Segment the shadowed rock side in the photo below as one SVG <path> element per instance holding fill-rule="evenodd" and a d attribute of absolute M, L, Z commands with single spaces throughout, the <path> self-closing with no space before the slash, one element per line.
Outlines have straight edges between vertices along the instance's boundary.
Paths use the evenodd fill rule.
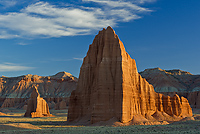
<path fill-rule="evenodd" d="M 158 92 L 167 95 L 173 96 L 174 94 L 178 94 L 179 96 L 183 96 L 187 98 L 192 108 L 200 108 L 200 75 L 192 75 L 191 73 L 184 71 L 176 69 L 177 70 L 165 70 L 158 68 L 153 68 L 151 69 L 145 69 L 144 71 L 140 72 L 141 76 L 154 86 L 156 92 Z"/>
<path fill-rule="evenodd" d="M 89 49 L 81 67 L 80 72 L 78 84 L 76 89 L 71 93 L 68 114 L 68 123 L 73 121 L 77 122 L 88 121 L 91 123 L 97 123 L 95 122 L 106 121 L 115 118 L 122 123 L 132 122 L 137 117 L 141 116 L 145 118 L 146 115 L 149 119 L 154 119 L 153 114 L 158 111 L 163 113 L 171 117 L 179 117 L 192 116 L 192 111 L 188 102 L 184 97 L 179 98 L 178 94 L 173 97 L 165 96 L 161 94 L 155 92 L 153 86 L 150 84 L 143 78 L 140 75 L 137 71 L 135 60 L 131 58 L 127 52 L 126 52 L 122 42 L 119 39 L 112 28 L 108 27 L 107 29 L 103 29 L 95 38 L 93 42 L 89 47 Z"/>
<path fill-rule="evenodd" d="M 200 108 L 200 91 L 195 91 L 197 92 L 192 92 L 188 94 L 187 98 L 191 106 L 195 108 Z"/>
<path fill-rule="evenodd" d="M 35 87 L 32 92 L 31 95 L 30 100 L 29 98 L 27 109 L 25 114 L 24 117 L 33 117 L 31 118 L 38 117 L 50 117 L 54 115 L 50 114 L 48 105 L 44 99 L 40 97 L 40 95 L 36 87 Z"/>

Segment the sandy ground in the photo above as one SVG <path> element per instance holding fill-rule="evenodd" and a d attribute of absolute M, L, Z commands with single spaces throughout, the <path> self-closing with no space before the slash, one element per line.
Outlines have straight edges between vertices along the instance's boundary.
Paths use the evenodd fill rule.
<path fill-rule="evenodd" d="M 34 118 L 29 118 L 23 117 L 25 111 L 24 110 L 12 109 L 7 109 L 6 115 L 1 115 L 0 118 L 0 133 L 17 134 L 27 134 L 25 133 L 32 134 L 60 134 L 64 133 L 69 134 L 95 134 L 99 133 L 110 134 L 126 134 L 135 133 L 140 134 L 140 133 L 144 134 L 159 133 L 173 134 L 193 133 L 195 134 L 200 133 L 200 118 L 200 114 L 196 113 L 195 113 L 194 117 L 197 120 L 193 121 L 189 121 L 175 122 L 171 124 L 165 125 L 136 125 L 119 127 L 103 126 L 70 126 L 66 124 L 67 116 L 67 110 L 53 110 L 49 111 L 56 117 Z"/>

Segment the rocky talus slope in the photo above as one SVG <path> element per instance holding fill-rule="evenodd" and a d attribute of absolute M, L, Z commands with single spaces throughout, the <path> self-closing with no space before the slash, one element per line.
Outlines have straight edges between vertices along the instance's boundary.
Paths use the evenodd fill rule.
<path fill-rule="evenodd" d="M 140 71 L 141 76 L 147 80 L 148 82 L 154 86 L 156 92 L 159 92 L 164 94 L 173 96 L 175 94 L 186 97 L 193 108 L 200 108 L 200 75 L 192 75 L 191 73 L 184 71 L 176 69 L 177 70 L 165 70 L 158 68 L 154 68 L 150 69 L 147 69 L 141 72 Z"/>
<path fill-rule="evenodd" d="M 16 77 L 0 77 L 0 102 L 1 108 L 11 107 L 20 108 L 27 104 L 29 98 L 30 98 L 32 91 L 33 87 L 37 87 L 40 94 L 48 103 L 50 108 L 54 108 L 61 109 L 63 108 L 63 104 L 64 102 L 67 106 L 68 105 L 69 97 L 72 91 L 75 90 L 77 82 L 77 78 L 66 72 L 60 72 L 55 75 L 51 76 L 44 76 L 46 77 L 35 75 L 30 75 L 30 74 L 22 76 Z M 62 104 L 61 106 L 59 105 Z"/>
<path fill-rule="evenodd" d="M 181 120 L 183 117 L 192 116 L 192 111 L 190 106 L 186 98 L 175 95 L 172 97 L 161 94 L 155 92 L 153 86 L 146 81 L 137 71 L 135 60 L 131 58 L 127 52 L 126 52 L 123 44 L 110 26 L 106 29 L 104 29 L 98 33 L 93 42 L 89 47 L 89 49 L 81 67 L 80 72 L 78 84 L 76 90 L 72 91 L 70 98 L 69 108 L 68 115 L 68 123 L 91 124 L 106 121 L 116 121 L 122 123 L 130 124 L 141 123 L 152 124 L 152 122 L 163 121 Z"/>

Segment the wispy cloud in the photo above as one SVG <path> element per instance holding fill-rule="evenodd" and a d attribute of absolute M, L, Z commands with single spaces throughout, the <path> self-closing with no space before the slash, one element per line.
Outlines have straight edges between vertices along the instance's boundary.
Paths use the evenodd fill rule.
<path fill-rule="evenodd" d="M 142 12 L 147 11 L 152 11 L 146 8 L 144 8 L 132 3 L 129 1 L 123 1 L 119 0 L 115 1 L 111 0 L 84 0 L 82 1 L 93 2 L 105 5 L 107 6 L 107 5 L 111 7 L 118 8 L 119 8 L 119 7 L 124 9 L 129 8 L 133 10 Z"/>
<path fill-rule="evenodd" d="M 82 61 L 83 59 L 84 58 L 79 58 L 73 57 L 75 58 L 63 59 L 58 58 L 60 59 L 58 59 L 54 58 L 49 61 L 52 61 L 63 62 L 67 61 L 78 60 Z"/>
<path fill-rule="evenodd" d="M 83 58 L 73 58 L 74 60 L 78 60 L 83 61 Z"/>
<path fill-rule="evenodd" d="M 18 38 L 20 36 L 16 34 L 12 34 L 6 33 L 8 32 L 0 29 L 1 30 L 0 33 L 0 39 L 5 39 Z"/>
<path fill-rule="evenodd" d="M 158 0 L 136 0 L 136 2 L 142 4 L 147 3 L 156 2 Z"/>
<path fill-rule="evenodd" d="M 4 7 L 5 8 L 12 7 L 16 5 L 17 4 L 17 0 L 0 0 L 0 5 L 3 5 Z"/>
<path fill-rule="evenodd" d="M 54 59 L 50 59 L 49 61 L 53 61 L 60 62 L 70 61 L 74 59 L 64 59 L 56 58 L 52 58 Z"/>
<path fill-rule="evenodd" d="M 28 43 L 20 42 L 16 44 L 23 46 L 28 45 Z"/>
<path fill-rule="evenodd" d="M 0 31 L 4 30 L 4 32 L 0 32 L 0 39 L 31 37 L 31 38 L 46 37 L 58 37 L 65 36 L 86 35 L 90 34 L 95 31 L 108 26 L 116 26 L 120 22 L 126 22 L 137 19 L 141 18 L 140 14 L 147 12 L 152 12 L 147 8 L 142 7 L 131 1 L 115 0 L 83 0 L 82 2 L 87 4 L 92 2 L 97 4 L 97 6 L 92 7 L 72 5 L 62 6 L 57 5 L 53 5 L 47 2 L 39 2 L 30 5 L 23 9 L 19 12 L 11 12 L 4 14 L 0 14 Z M 148 0 L 140 0 L 140 2 L 144 2 Z"/>
<path fill-rule="evenodd" d="M 15 71 L 21 71 L 34 69 L 34 67 L 30 67 L 19 65 L 12 63 L 2 63 L 4 64 L 0 64 L 0 72 L 4 72 Z"/>

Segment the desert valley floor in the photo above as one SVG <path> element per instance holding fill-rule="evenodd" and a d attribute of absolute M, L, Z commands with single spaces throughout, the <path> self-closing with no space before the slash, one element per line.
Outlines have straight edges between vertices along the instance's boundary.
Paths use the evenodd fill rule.
<path fill-rule="evenodd" d="M 26 133 L 33 134 L 38 134 L 42 133 L 43 134 L 51 133 L 52 134 L 56 133 L 79 134 L 87 134 L 85 133 L 93 134 L 102 133 L 109 134 L 124 133 L 122 134 L 137 133 L 168 133 L 170 134 L 175 133 L 173 134 L 182 133 L 180 134 L 187 133 L 200 133 L 200 117 L 199 119 L 200 113 L 199 115 L 200 110 L 198 109 L 193 110 L 194 117 L 197 120 L 193 121 L 186 121 L 176 122 L 166 125 L 143 125 L 121 126 L 116 127 L 110 126 L 70 126 L 66 124 L 67 118 L 67 109 L 63 110 L 50 110 L 50 111 L 55 117 L 32 118 L 23 117 L 25 110 L 19 109 L 9 108 L 6 109 L 1 109 L 2 112 L 6 113 L 6 115 L 1 115 L 0 118 L 0 133 L 18 134 L 18 133 L 22 134 Z"/>

